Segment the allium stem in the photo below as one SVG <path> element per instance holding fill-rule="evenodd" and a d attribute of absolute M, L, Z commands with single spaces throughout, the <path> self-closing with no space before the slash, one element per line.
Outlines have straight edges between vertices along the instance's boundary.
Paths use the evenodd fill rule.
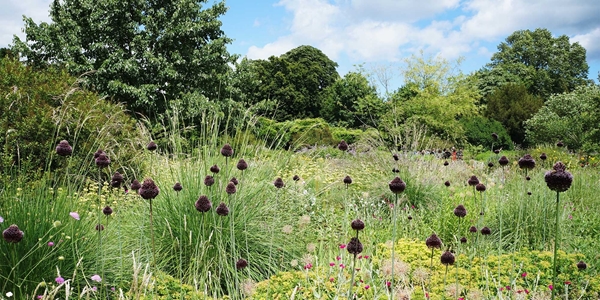
<path fill-rule="evenodd" d="M 352 291 L 354 283 L 355 273 L 355 267 L 357 254 L 354 254 L 353 259 L 352 268 L 352 272 L 350 286 L 348 292 L 348 300 L 352 300 Z M 357 234 L 358 236 L 358 231 Z"/>
<path fill-rule="evenodd" d="M 152 245 L 152 266 L 155 266 L 155 243 L 154 239 L 153 222 L 153 216 L 152 203 L 152 199 L 149 199 L 149 203 L 150 221 L 151 241 Z"/>
<path fill-rule="evenodd" d="M 552 295 L 551 299 L 555 299 L 556 287 L 557 287 L 556 282 L 558 268 L 557 267 L 557 250 L 559 246 L 560 239 L 559 230 L 559 198 L 560 192 L 557 191 L 555 210 L 556 215 L 555 220 L 555 238 L 553 258 L 553 279 L 552 283 L 553 287 L 552 291 Z"/>
<path fill-rule="evenodd" d="M 394 273 L 395 253 L 395 249 L 396 225 L 396 214 L 398 202 L 398 194 L 394 193 L 395 197 L 395 201 L 394 204 L 392 208 L 392 214 L 393 230 L 392 239 L 391 260 L 391 277 L 390 282 L 391 298 L 389 299 L 393 300 L 394 296 Z"/>

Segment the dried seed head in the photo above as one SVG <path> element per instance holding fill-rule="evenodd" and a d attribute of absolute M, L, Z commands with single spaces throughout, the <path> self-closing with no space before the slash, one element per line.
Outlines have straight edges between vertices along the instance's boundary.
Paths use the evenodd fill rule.
<path fill-rule="evenodd" d="M 482 235 L 489 235 L 491 234 L 491 230 L 490 228 L 486 226 L 487 227 L 483 227 L 480 232 L 481 232 Z"/>
<path fill-rule="evenodd" d="M 392 193 L 397 194 L 402 193 L 406 188 L 406 183 L 402 181 L 403 180 L 398 177 L 395 177 L 389 184 L 389 189 L 390 189 Z"/>
<path fill-rule="evenodd" d="M 548 187 L 552 190 L 558 192 L 563 192 L 569 189 L 571 185 L 573 180 L 573 176 L 570 172 L 566 171 L 566 165 L 559 161 L 553 167 L 553 169 L 545 173 L 545 181 Z"/>
<path fill-rule="evenodd" d="M 219 168 L 216 164 L 212 166 L 211 165 L 210 170 L 211 172 L 216 174 L 219 173 L 220 169 Z"/>
<path fill-rule="evenodd" d="M 109 166 L 111 162 L 107 155 L 104 153 L 100 153 L 96 159 L 95 160 L 95 164 L 100 168 L 105 168 Z"/>
<path fill-rule="evenodd" d="M 159 193 L 159 189 L 155 183 L 151 178 L 146 178 L 148 179 L 145 179 L 141 186 L 142 187 L 138 190 L 138 194 L 143 198 L 147 200 L 152 199 L 154 199 Z"/>
<path fill-rule="evenodd" d="M 343 180 L 344 184 L 348 185 L 352 183 L 352 180 L 350 176 L 346 176 Z"/>
<path fill-rule="evenodd" d="M 542 161 L 544 161 L 548 158 L 547 157 L 546 153 L 542 153 L 539 157 Z"/>
<path fill-rule="evenodd" d="M 532 195 L 532 192 L 528 191 L 530 192 L 527 192 L 527 195 Z"/>
<path fill-rule="evenodd" d="M 482 183 L 478 183 L 480 184 L 477 184 L 475 188 L 476 188 L 476 190 L 480 192 L 484 192 L 486 190 L 486 186 Z"/>
<path fill-rule="evenodd" d="M 209 175 L 207 175 L 204 180 L 204 183 L 205 185 L 210 187 L 211 186 L 215 183 L 215 180 L 213 176 Z"/>
<path fill-rule="evenodd" d="M 285 185 L 283 181 L 279 176 L 274 182 L 275 183 L 273 183 L 275 187 L 279 189 L 284 187 Z"/>
<path fill-rule="evenodd" d="M 587 264 L 585 262 L 581 261 L 580 260 L 577 264 L 577 268 L 580 270 L 584 270 L 587 269 Z"/>
<path fill-rule="evenodd" d="M 146 148 L 147 150 L 151 151 L 155 151 L 157 149 L 157 145 L 154 141 L 150 141 L 152 142 L 149 142 Z"/>
<path fill-rule="evenodd" d="M 527 176 L 525 177 L 526 181 L 530 181 L 531 179 L 531 177 L 529 176 Z"/>
<path fill-rule="evenodd" d="M 241 270 L 247 267 L 248 266 L 248 262 L 245 259 L 241 258 L 236 262 L 236 268 L 237 270 Z"/>
<path fill-rule="evenodd" d="M 432 249 L 435 248 L 440 249 L 442 244 L 442 242 L 440 238 L 435 234 L 433 234 L 425 240 L 427 241 L 425 242 L 427 247 Z"/>
<path fill-rule="evenodd" d="M 293 181 L 299 181 L 300 179 L 301 178 L 297 175 L 294 175 L 293 177 Z"/>
<path fill-rule="evenodd" d="M 221 148 L 220 152 L 223 156 L 227 157 L 231 157 L 232 156 L 234 151 L 233 151 L 232 147 L 228 144 L 226 144 Z"/>
<path fill-rule="evenodd" d="M 506 156 L 502 156 L 498 161 L 498 162 L 501 166 L 505 166 L 509 164 L 509 161 Z"/>
<path fill-rule="evenodd" d="M 229 209 L 226 205 L 225 203 L 221 202 L 216 209 L 216 213 L 221 216 L 227 216 L 229 213 Z"/>
<path fill-rule="evenodd" d="M 347 151 L 348 149 L 348 145 L 343 139 L 338 145 L 338 149 L 342 151 Z"/>
<path fill-rule="evenodd" d="M 66 140 L 61 140 L 57 146 L 56 147 L 56 153 L 61 156 L 69 156 L 71 155 L 73 150 L 68 141 Z"/>
<path fill-rule="evenodd" d="M 248 165 L 244 159 L 240 159 L 237 164 L 237 169 L 241 171 L 246 170 L 248 167 Z"/>
<path fill-rule="evenodd" d="M 112 214 L 113 212 L 112 208 L 110 206 L 106 206 L 105 208 L 104 206 L 103 213 L 104 215 L 108 216 Z"/>
<path fill-rule="evenodd" d="M 130 188 L 135 191 L 139 190 L 141 187 L 141 186 L 140 182 L 136 179 L 135 178 L 131 184 Z"/>
<path fill-rule="evenodd" d="M 531 155 L 530 154 L 526 154 L 521 158 L 519 159 L 518 164 L 521 169 L 533 169 L 535 166 L 535 161 Z"/>
<path fill-rule="evenodd" d="M 359 231 L 364 229 L 365 225 L 363 221 L 359 219 L 356 219 L 352 221 L 351 226 L 353 230 Z"/>
<path fill-rule="evenodd" d="M 225 190 L 227 194 L 231 195 L 236 193 L 237 189 L 236 190 L 236 186 L 233 182 L 229 182 L 227 185 Z"/>
<path fill-rule="evenodd" d="M 442 264 L 447 265 L 453 265 L 455 262 L 455 256 L 449 251 L 445 251 L 441 256 L 440 260 Z"/>
<path fill-rule="evenodd" d="M 409 221 L 413 219 L 413 218 L 410 214 L 407 218 Z"/>
<path fill-rule="evenodd" d="M 200 212 L 205 213 L 203 212 L 207 212 L 211 209 L 212 205 L 207 196 L 203 195 L 198 198 L 198 199 L 195 203 L 195 208 Z"/>
<path fill-rule="evenodd" d="M 355 237 L 354 236 L 346 246 L 347 251 L 351 254 L 352 254 L 356 255 L 361 253 L 363 250 L 363 246 L 359 239 Z"/>
<path fill-rule="evenodd" d="M 478 178 L 474 175 L 470 177 L 468 181 L 468 185 L 471 186 L 475 186 L 480 183 L 479 182 Z"/>
<path fill-rule="evenodd" d="M 173 190 L 177 192 L 181 191 L 183 188 L 181 184 L 182 183 L 177 182 L 173 187 Z"/>
<path fill-rule="evenodd" d="M 466 216 L 467 212 L 467 211 L 464 205 L 460 204 L 454 209 L 454 213 L 456 217 L 462 218 Z"/>
<path fill-rule="evenodd" d="M 13 224 L 3 231 L 3 237 L 6 242 L 11 243 L 17 243 L 21 241 L 23 239 L 24 235 L 23 231 L 20 230 L 17 225 Z"/>
<path fill-rule="evenodd" d="M 471 226 L 469 229 L 469 232 L 473 233 L 477 233 L 478 231 L 478 230 L 475 226 Z"/>

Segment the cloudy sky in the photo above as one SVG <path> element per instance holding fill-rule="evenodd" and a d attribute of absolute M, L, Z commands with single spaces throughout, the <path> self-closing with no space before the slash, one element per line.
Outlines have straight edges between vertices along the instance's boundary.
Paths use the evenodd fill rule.
<path fill-rule="evenodd" d="M 222 19 L 224 33 L 234 39 L 229 51 L 254 59 L 263 59 L 273 55 L 280 55 L 297 46 L 307 44 L 317 47 L 339 64 L 338 70 L 342 75 L 353 70 L 355 64 L 366 63 L 366 67 L 388 65 L 392 69 L 401 67 L 403 59 L 422 50 L 428 55 L 440 55 L 449 60 L 465 57 L 461 68 L 465 73 L 477 70 L 489 61 L 498 44 L 516 30 L 547 28 L 556 36 L 565 34 L 586 48 L 588 63 L 590 67 L 589 78 L 597 79 L 600 68 L 600 1 L 596 0 L 251 0 L 226 0 L 229 11 Z M 4 47 L 11 43 L 13 34 L 22 35 L 22 15 L 27 15 L 37 21 L 48 21 L 48 8 L 51 0 L 3 0 L 3 8 L 0 12 L 0 47 Z"/>

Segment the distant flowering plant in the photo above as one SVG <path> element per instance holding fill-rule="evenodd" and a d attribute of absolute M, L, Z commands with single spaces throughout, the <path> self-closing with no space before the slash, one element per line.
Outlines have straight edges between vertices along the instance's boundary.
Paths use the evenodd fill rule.
<path fill-rule="evenodd" d="M 93 281 L 100 282 L 102 281 L 102 278 L 98 275 L 97 274 L 92 276 L 89 278 Z"/>
<path fill-rule="evenodd" d="M 70 212 L 69 215 L 76 220 L 80 220 L 80 215 L 76 212 Z"/>

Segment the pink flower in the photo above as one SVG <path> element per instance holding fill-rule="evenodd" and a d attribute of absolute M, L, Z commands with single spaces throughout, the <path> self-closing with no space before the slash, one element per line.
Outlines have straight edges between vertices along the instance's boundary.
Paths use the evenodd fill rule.
<path fill-rule="evenodd" d="M 100 276 L 98 275 L 92 275 L 90 279 L 97 282 L 101 282 L 102 280 Z"/>
<path fill-rule="evenodd" d="M 511 289 L 511 287 L 510 286 L 506 286 L 506 290 L 510 291 Z"/>
<path fill-rule="evenodd" d="M 389 281 L 387 281 L 386 284 L 387 287 L 390 287 L 391 286 L 391 282 Z"/>
<path fill-rule="evenodd" d="M 53 247 L 54 245 L 55 244 L 51 241 L 46 244 L 50 247 Z"/>
<path fill-rule="evenodd" d="M 548 288 L 551 290 L 553 290 L 553 285 L 549 285 Z"/>
<path fill-rule="evenodd" d="M 77 220 L 80 220 L 80 217 L 78 213 L 76 212 L 70 212 L 69 215 L 73 218 Z"/>
<path fill-rule="evenodd" d="M 338 266 L 343 269 L 346 267 L 343 263 Z"/>
<path fill-rule="evenodd" d="M 572 220 L 573 216 L 572 218 L 572 215 L 570 215 L 568 216 L 569 220 Z"/>
<path fill-rule="evenodd" d="M 571 283 L 571 281 L 565 281 L 565 285 L 570 285 Z"/>
<path fill-rule="evenodd" d="M 307 270 L 312 268 L 314 266 L 310 263 L 309 263 L 305 265 L 304 268 L 305 269 Z"/>
<path fill-rule="evenodd" d="M 37 299 L 43 299 L 43 295 L 37 295 Z"/>
<path fill-rule="evenodd" d="M 523 272 L 521 275 L 522 278 L 525 278 L 527 276 L 527 272 Z"/>
<path fill-rule="evenodd" d="M 330 277 L 329 281 L 332 282 L 334 282 L 335 279 L 332 277 Z"/>
<path fill-rule="evenodd" d="M 366 255 L 365 254 L 364 259 L 369 259 L 370 256 Z"/>
<path fill-rule="evenodd" d="M 330 262 L 329 266 L 330 264 L 330 268 L 331 267 L 335 266 L 335 263 L 334 262 Z"/>
<path fill-rule="evenodd" d="M 339 260 L 337 261 L 341 260 L 341 257 L 340 256 L 336 256 L 336 260 Z"/>
<path fill-rule="evenodd" d="M 346 244 L 340 244 L 339 247 L 341 249 L 345 249 L 346 248 Z"/>
<path fill-rule="evenodd" d="M 59 276 L 60 277 L 55 278 L 56 283 L 59 284 L 59 285 L 64 283 L 65 281 L 65 279 Z"/>
<path fill-rule="evenodd" d="M 365 290 L 367 290 L 371 287 L 369 285 L 365 285 L 364 289 L 365 287 Z"/>

